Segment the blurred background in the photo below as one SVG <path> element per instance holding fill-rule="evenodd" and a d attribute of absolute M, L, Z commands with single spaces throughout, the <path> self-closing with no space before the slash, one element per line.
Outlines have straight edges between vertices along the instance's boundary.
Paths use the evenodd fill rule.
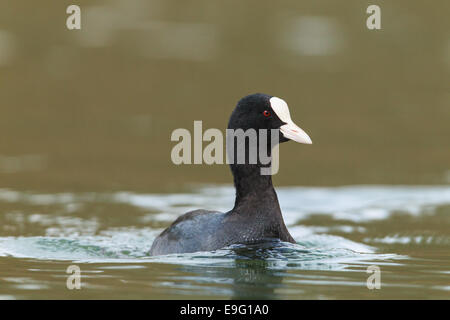
<path fill-rule="evenodd" d="M 203 128 L 225 128 L 230 114 L 239 98 L 250 93 L 263 92 L 284 98 L 290 106 L 292 118 L 312 136 L 313 146 L 285 144 L 280 149 L 280 171 L 274 178 L 277 185 L 414 184 L 448 184 L 450 180 L 450 36 L 450 1 L 276 1 L 218 1 L 198 0 L 186 2 L 162 0 L 80 1 L 82 29 L 69 31 L 66 27 L 66 7 L 74 1 L 1 1 L 0 9 L 0 187 L 49 191 L 107 191 L 112 190 L 175 191 L 188 183 L 232 183 L 227 165 L 174 165 L 170 160 L 170 150 L 177 143 L 169 141 L 171 132 L 180 127 L 192 130 L 194 120 L 203 120 Z M 366 9 L 371 3 L 381 6 L 381 30 L 368 30 Z"/>

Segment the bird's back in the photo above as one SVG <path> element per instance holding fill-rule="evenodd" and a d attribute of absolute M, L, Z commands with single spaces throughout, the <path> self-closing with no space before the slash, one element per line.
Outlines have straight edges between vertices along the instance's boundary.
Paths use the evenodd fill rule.
<path fill-rule="evenodd" d="M 225 244 L 225 238 L 217 237 L 220 232 L 223 219 L 225 214 L 220 212 L 211 211 L 199 209 L 194 211 L 189 212 L 181 216 L 176 220 L 172 224 L 156 238 L 150 250 L 150 255 L 159 255 L 175 253 L 184 253 L 200 251 L 211 251 L 223 247 Z"/>

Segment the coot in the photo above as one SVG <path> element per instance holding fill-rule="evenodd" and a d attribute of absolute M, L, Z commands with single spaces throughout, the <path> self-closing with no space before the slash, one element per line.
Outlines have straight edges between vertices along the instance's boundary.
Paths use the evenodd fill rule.
<path fill-rule="evenodd" d="M 239 161 L 236 154 L 229 153 L 234 161 L 230 166 L 233 175 L 236 192 L 235 204 L 232 210 L 225 213 L 200 209 L 183 214 L 177 219 L 155 239 L 150 250 L 150 255 L 162 255 L 166 254 L 216 250 L 234 244 L 243 244 L 263 242 L 273 239 L 295 243 L 284 223 L 276 193 L 273 187 L 271 175 L 261 174 L 261 168 L 265 166 L 258 156 L 256 163 L 251 161 L 249 143 L 251 139 L 245 139 L 245 161 Z M 311 140 L 305 132 L 292 122 L 286 102 L 278 97 L 259 93 L 245 96 L 239 101 L 230 118 L 227 129 L 241 129 L 246 132 L 250 129 L 258 130 L 267 129 L 267 143 L 271 142 L 272 134 L 280 135 L 276 138 L 281 142 L 292 140 L 300 143 L 311 144 Z M 257 151 L 259 156 L 259 142 L 257 142 Z M 266 155 L 271 155 L 269 146 Z M 237 142 L 232 149 L 236 151 Z"/>

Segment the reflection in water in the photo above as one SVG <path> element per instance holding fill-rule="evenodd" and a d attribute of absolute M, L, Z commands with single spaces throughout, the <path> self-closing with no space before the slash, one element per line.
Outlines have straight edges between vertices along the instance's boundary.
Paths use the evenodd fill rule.
<path fill-rule="evenodd" d="M 277 296 L 274 290 L 282 285 L 282 277 L 278 275 L 275 275 L 275 271 L 268 268 L 268 263 L 263 257 L 258 260 L 251 261 L 239 260 L 236 261 L 236 269 L 234 275 L 233 295 L 232 299 L 276 299 Z"/>
<path fill-rule="evenodd" d="M 280 298 L 279 292 L 290 288 L 283 280 L 286 276 L 291 277 L 287 270 L 311 270 L 344 271 L 352 266 L 364 264 L 371 260 L 376 259 L 387 264 L 403 257 L 393 255 L 369 254 L 362 254 L 346 250 L 333 249 L 329 250 L 318 250 L 288 243 L 270 241 L 251 245 L 235 245 L 225 249 L 219 250 L 215 253 L 198 253 L 187 255 L 177 255 L 172 258 L 168 257 L 155 257 L 154 261 L 181 264 L 179 270 L 188 275 L 176 277 L 179 281 L 187 281 L 196 286 L 201 285 L 206 285 L 205 291 L 210 292 L 228 294 L 233 299 L 275 299 Z M 181 285 L 174 285 L 175 290 Z M 185 287 L 187 283 L 183 283 L 181 287 Z M 329 283 L 334 283 L 330 278 Z M 326 277 L 322 281 L 327 282 Z"/>
<path fill-rule="evenodd" d="M 245 260 L 247 259 L 236 258 L 234 267 L 230 268 L 218 267 L 217 268 L 193 266 L 181 266 L 180 271 L 190 274 L 195 274 L 195 283 L 207 283 L 211 286 L 205 291 L 213 292 L 217 290 L 217 293 L 221 291 L 229 295 L 231 299 L 255 299 L 275 299 L 279 298 L 276 292 L 277 288 L 281 288 L 283 277 L 279 270 L 269 268 L 269 262 L 261 257 Z M 226 289 L 218 287 L 221 284 L 228 284 Z M 188 276 L 187 279 L 193 279 Z"/>

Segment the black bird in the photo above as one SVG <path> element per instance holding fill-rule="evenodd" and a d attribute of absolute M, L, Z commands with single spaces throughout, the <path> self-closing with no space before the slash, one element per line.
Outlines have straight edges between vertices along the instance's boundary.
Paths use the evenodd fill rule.
<path fill-rule="evenodd" d="M 166 254 L 216 250 L 234 244 L 241 244 L 256 243 L 273 239 L 294 243 L 295 241 L 286 228 L 281 212 L 277 196 L 272 184 L 271 175 L 261 175 L 261 169 L 268 166 L 258 156 L 256 162 L 250 160 L 251 156 L 250 139 L 245 139 L 245 161 L 238 162 L 236 152 L 233 156 L 234 163 L 230 165 L 236 190 L 236 196 L 234 208 L 230 211 L 225 213 L 200 209 L 186 213 L 177 219 L 155 239 L 150 250 L 150 255 L 162 255 Z M 277 134 L 279 142 L 293 140 L 300 143 L 311 144 L 311 140 L 305 132 L 292 122 L 287 104 L 284 100 L 269 95 L 257 93 L 245 97 L 240 100 L 231 115 L 228 125 L 228 129 L 256 130 L 265 129 L 279 129 L 274 131 L 268 130 L 267 144 L 271 142 L 271 133 Z M 271 156 L 270 146 L 265 154 Z M 257 152 L 260 147 L 258 135 Z M 232 150 L 236 151 L 237 143 Z M 227 148 L 229 142 L 227 138 Z"/>

